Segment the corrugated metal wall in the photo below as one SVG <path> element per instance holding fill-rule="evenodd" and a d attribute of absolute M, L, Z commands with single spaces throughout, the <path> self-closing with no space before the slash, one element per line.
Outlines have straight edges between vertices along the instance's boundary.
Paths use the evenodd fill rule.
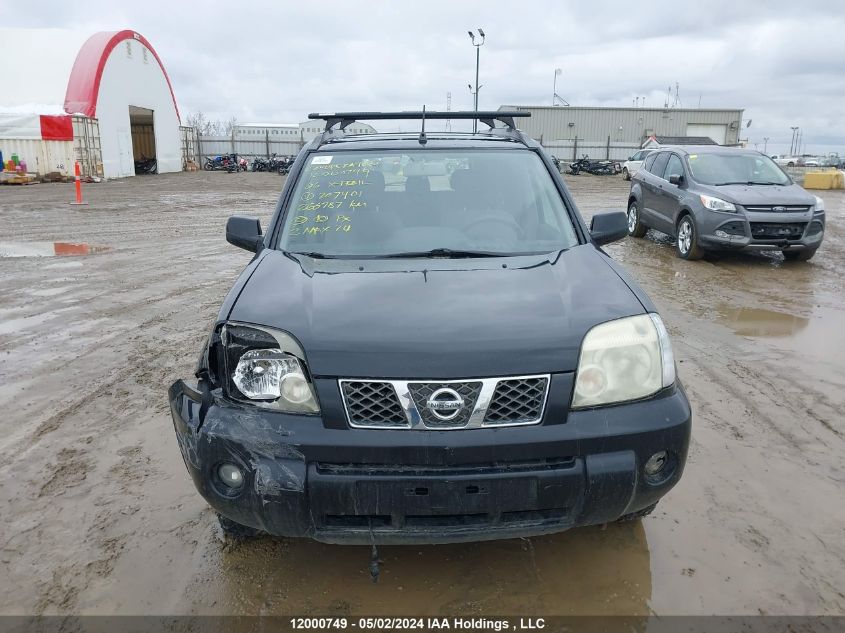
<path fill-rule="evenodd" d="M 73 174 L 73 165 L 74 161 L 72 141 L 46 141 L 38 139 L 0 139 L 0 151 L 3 155 L 3 160 L 8 161 L 13 154 L 17 154 L 20 160 L 26 162 L 27 172 L 42 175 L 52 172 L 59 172 L 65 175 Z"/>
<path fill-rule="evenodd" d="M 134 160 L 140 160 L 144 158 L 156 158 L 154 125 L 150 124 L 131 124 L 131 130 L 133 153 Z"/>
<path fill-rule="evenodd" d="M 98 119 L 79 116 L 72 117 L 74 137 L 73 145 L 74 159 L 80 163 L 81 172 L 82 176 L 103 176 L 103 163 Z"/>
<path fill-rule="evenodd" d="M 609 135 L 611 142 L 641 144 L 649 135 L 687 136 L 687 124 L 721 124 L 727 126 L 726 144 L 737 144 L 743 110 L 739 109 L 625 108 L 571 107 L 500 106 L 506 110 L 519 110 L 532 112 L 530 118 L 517 120 L 517 126 L 529 135 L 545 144 L 577 138 L 587 144 L 606 144 Z"/>

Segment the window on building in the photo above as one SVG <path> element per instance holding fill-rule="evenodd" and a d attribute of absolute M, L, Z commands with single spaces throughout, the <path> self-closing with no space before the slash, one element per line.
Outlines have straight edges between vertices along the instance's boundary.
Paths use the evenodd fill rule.
<path fill-rule="evenodd" d="M 132 48 L 131 43 L 128 39 L 125 43 L 126 48 L 126 52 L 127 58 L 132 58 Z"/>

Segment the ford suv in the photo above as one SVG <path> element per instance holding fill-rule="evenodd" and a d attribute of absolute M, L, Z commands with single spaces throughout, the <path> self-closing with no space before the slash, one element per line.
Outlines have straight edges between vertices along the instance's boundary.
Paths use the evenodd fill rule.
<path fill-rule="evenodd" d="M 258 532 L 344 543 L 438 543 L 530 536 L 647 515 L 681 477 L 690 438 L 691 410 L 676 373 L 668 332 L 647 295 L 600 247 L 626 235 L 625 212 L 597 214 L 588 229 L 548 153 L 515 128 L 513 118 L 525 112 L 359 113 L 309 115 L 326 121 L 326 131 L 304 147 L 294 163 L 266 233 L 255 219 L 234 215 L 226 226 L 227 241 L 256 254 L 230 290 L 210 328 L 192 381 L 178 380 L 168 393 L 179 448 L 198 491 L 218 513 L 224 530 L 241 535 Z M 342 131 L 355 119 L 421 118 L 421 133 L 350 135 Z M 425 133 L 425 120 L 477 118 L 491 126 L 487 133 Z"/>
<path fill-rule="evenodd" d="M 708 251 L 765 250 L 781 250 L 786 260 L 810 260 L 821 245 L 825 227 L 824 202 L 795 183 L 767 156 L 753 150 L 715 146 L 665 148 L 649 155 L 632 181 L 628 202 L 628 227 L 630 236 L 642 237 L 650 227 L 675 237 L 677 254 L 684 259 L 701 259 Z"/>

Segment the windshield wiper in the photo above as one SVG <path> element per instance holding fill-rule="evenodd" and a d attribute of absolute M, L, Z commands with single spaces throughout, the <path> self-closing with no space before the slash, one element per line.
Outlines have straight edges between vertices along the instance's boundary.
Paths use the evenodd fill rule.
<path fill-rule="evenodd" d="M 332 259 L 336 256 L 328 255 L 323 253 L 317 252 L 302 252 L 288 251 L 289 254 L 294 255 L 306 256 L 311 258 L 318 259 Z"/>
<path fill-rule="evenodd" d="M 716 183 L 712 186 L 740 185 L 770 185 L 781 186 L 787 183 L 770 182 L 766 181 L 732 181 L 730 182 Z"/>
<path fill-rule="evenodd" d="M 432 257 L 455 258 L 475 258 L 498 257 L 510 257 L 518 255 L 523 255 L 528 253 L 514 253 L 485 251 L 467 250 L 444 248 L 437 248 L 425 251 L 414 251 L 394 253 L 373 256 L 379 258 L 425 258 Z"/>

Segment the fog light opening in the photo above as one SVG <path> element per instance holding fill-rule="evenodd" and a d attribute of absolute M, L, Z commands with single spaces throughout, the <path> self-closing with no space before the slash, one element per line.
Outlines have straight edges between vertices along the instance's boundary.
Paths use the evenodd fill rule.
<path fill-rule="evenodd" d="M 669 456 L 667 451 L 659 451 L 651 456 L 645 464 L 644 469 L 646 476 L 654 478 L 659 477 L 666 468 L 669 461 Z"/>
<path fill-rule="evenodd" d="M 217 474 L 221 482 L 228 488 L 232 490 L 236 490 L 242 487 L 244 482 L 244 475 L 239 467 L 231 463 L 222 463 L 217 470 Z"/>

